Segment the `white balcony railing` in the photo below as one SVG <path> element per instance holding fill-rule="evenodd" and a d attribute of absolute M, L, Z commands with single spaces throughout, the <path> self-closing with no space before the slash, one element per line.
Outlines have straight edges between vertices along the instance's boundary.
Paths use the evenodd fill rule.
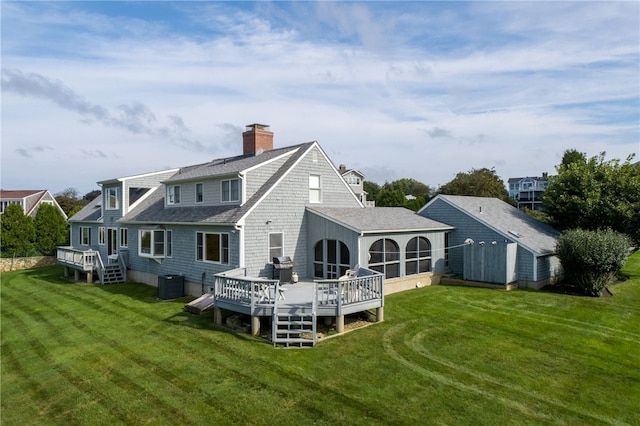
<path fill-rule="evenodd" d="M 62 264 L 68 265 L 84 271 L 90 271 L 101 264 L 101 260 L 99 252 L 90 249 L 84 250 L 78 249 L 71 247 L 57 247 L 57 261 Z"/>

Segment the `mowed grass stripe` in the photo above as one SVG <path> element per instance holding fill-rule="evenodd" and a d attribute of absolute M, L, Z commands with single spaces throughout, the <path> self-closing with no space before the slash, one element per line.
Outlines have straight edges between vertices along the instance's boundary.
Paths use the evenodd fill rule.
<path fill-rule="evenodd" d="M 132 365 L 136 372 L 146 362 L 139 359 L 131 363 L 135 356 L 132 352 L 120 353 L 118 346 L 113 340 L 106 344 L 100 340 L 100 334 L 95 334 L 78 322 L 73 320 L 67 315 L 60 315 L 68 320 L 66 327 L 75 328 L 84 333 L 86 338 L 82 340 L 83 347 L 89 346 L 92 350 L 81 350 L 79 359 L 65 359 L 63 352 L 73 347 L 77 342 L 66 339 L 67 334 L 50 334 L 51 338 L 39 339 L 30 339 L 33 349 L 43 362 L 63 377 L 65 381 L 78 389 L 81 395 L 91 394 L 99 390 L 104 397 L 100 399 L 100 404 L 109 407 L 111 413 L 119 413 L 119 407 L 123 402 L 121 398 L 113 398 L 109 400 L 108 395 L 122 395 L 125 390 L 129 394 L 125 400 L 128 405 L 136 401 L 136 397 L 141 389 L 135 381 L 119 373 Z M 151 404 L 161 412 L 176 413 L 176 407 L 169 405 L 161 399 L 154 396 L 164 394 L 168 389 L 163 385 L 160 393 L 145 393 L 144 406 Z M 48 316 L 60 314 L 60 310 L 50 309 L 45 316 L 37 312 L 33 317 L 39 326 L 49 326 Z M 109 361 L 116 366 L 116 374 L 110 375 L 109 380 L 103 380 L 100 373 L 104 371 L 105 361 Z M 9 298 L 10 302 L 18 309 L 24 310 L 25 306 L 20 301 Z M 133 420 L 126 417 L 128 409 L 120 420 L 127 422 Z M 43 413 L 44 417 L 50 413 Z M 54 353 L 60 354 L 55 357 Z"/>
<path fill-rule="evenodd" d="M 199 354 L 198 357 L 214 365 L 224 366 L 223 375 L 235 374 L 236 379 L 231 381 L 245 393 L 252 388 L 258 391 L 270 388 L 270 392 L 274 391 L 270 377 L 276 375 L 279 382 L 284 377 L 290 377 L 290 381 L 279 389 L 280 397 L 288 400 L 292 409 L 301 408 L 308 410 L 324 410 L 311 398 L 300 398 L 300 394 L 309 389 L 305 383 L 315 389 L 323 387 L 302 377 L 269 365 L 268 358 L 261 359 L 255 364 L 265 366 L 261 371 L 246 370 L 247 360 L 245 354 L 238 350 L 230 350 L 236 346 L 225 345 L 222 352 L 227 352 L 228 357 L 222 357 L 219 349 L 208 351 L 206 355 Z M 81 329 L 94 338 L 98 337 L 110 348 L 122 352 L 117 340 L 106 334 L 103 327 L 97 328 L 90 326 L 72 317 L 85 317 L 87 311 L 91 311 L 90 316 L 93 323 L 100 323 L 105 319 L 115 318 L 119 321 L 131 321 L 136 324 L 146 324 L 133 313 L 139 306 L 118 303 L 102 304 L 81 292 L 97 289 L 84 285 L 77 289 L 80 293 L 61 294 L 55 293 L 44 296 L 44 292 L 30 292 L 30 300 L 67 318 L 75 328 Z M 144 367 L 155 375 L 174 384 L 181 383 L 184 390 L 192 389 L 192 394 L 198 394 L 198 388 L 203 382 L 182 383 L 180 377 L 168 375 L 165 369 L 148 359 L 137 359 L 137 354 L 130 351 L 126 353 L 121 353 L 122 357 Z M 174 335 L 158 330 L 166 327 L 157 326 L 153 333 L 161 334 L 166 343 L 187 349 L 202 350 L 203 342 L 196 338 L 176 339 Z M 352 411 L 361 404 L 345 393 L 341 398 L 345 407 Z M 378 407 L 369 405 L 359 408 L 370 416 L 375 416 Z M 67 311 L 57 308 L 67 300 L 74 301 L 78 304 Z M 150 323 L 156 325 L 161 317 L 151 317 L 147 315 L 140 315 L 144 318 L 151 319 Z M 212 399 L 204 403 L 220 405 L 220 394 L 217 399 Z M 261 344 L 261 349 L 273 350 L 268 346 Z M 229 409 L 227 404 L 220 406 L 223 411 Z M 336 389 L 332 388 L 326 391 L 336 393 Z M 194 379 L 201 375 L 194 373 Z M 258 405 L 261 398 L 256 398 Z M 378 413 L 384 418 L 384 413 Z"/>
<path fill-rule="evenodd" d="M 415 333 L 412 338 L 409 334 L 405 338 L 405 344 L 413 350 L 429 360 L 447 367 L 453 374 L 467 376 L 458 378 L 468 384 L 473 382 L 470 378 L 475 379 L 477 386 L 481 387 L 484 382 L 496 387 L 494 391 L 488 390 L 489 395 L 493 392 L 504 398 L 524 399 L 528 400 L 532 398 L 537 400 L 538 413 L 544 413 L 547 406 L 552 406 L 564 411 L 568 411 L 580 418 L 591 421 L 595 420 L 610 424 L 624 424 L 613 418 L 586 411 L 582 408 L 567 404 L 558 399 L 550 398 L 548 394 L 537 392 L 530 387 L 519 386 L 505 377 L 494 376 L 481 372 L 474 368 L 468 368 L 463 365 L 464 360 L 451 360 L 435 355 L 428 349 L 429 345 L 428 338 L 433 329 L 420 329 L 420 324 L 414 324 L 411 330 Z M 510 365 L 503 365 L 502 369 L 508 369 Z M 548 418 L 549 414 L 543 417 Z"/>
<path fill-rule="evenodd" d="M 521 307 L 516 308 L 488 301 L 479 301 L 462 298 L 458 298 L 454 303 L 480 310 L 484 310 L 499 313 L 510 316 L 525 317 L 537 321 L 549 324 L 564 326 L 583 333 L 591 333 L 606 337 L 612 337 L 629 341 L 633 343 L 640 344 L 640 333 L 632 332 L 602 325 L 594 322 L 589 322 L 531 310 L 537 307 L 535 304 L 529 304 L 525 310 Z"/>
<path fill-rule="evenodd" d="M 520 414 L 530 419 L 550 421 L 551 417 L 547 414 L 533 409 L 526 404 L 521 403 L 507 396 L 501 395 L 491 390 L 485 389 L 475 384 L 470 384 L 454 376 L 440 372 L 430 366 L 418 361 L 412 359 L 401 350 L 411 347 L 406 344 L 407 336 L 405 330 L 408 324 L 403 323 L 388 330 L 384 336 L 384 344 L 385 352 L 393 359 L 419 374 L 431 380 L 434 380 L 448 387 L 454 388 L 458 391 L 468 395 L 472 399 L 474 395 L 482 397 L 485 401 L 497 403 L 503 405 L 510 410 L 514 410 Z"/>
<path fill-rule="evenodd" d="M 33 405 L 35 401 L 38 410 L 36 418 L 32 410 L 28 410 L 33 419 L 65 418 L 71 419 L 69 407 L 73 407 L 89 398 L 95 390 L 87 384 L 85 377 L 80 376 L 73 371 L 77 368 L 75 363 L 70 366 L 58 361 L 49 351 L 61 347 L 60 336 L 53 335 L 46 341 L 39 339 L 24 339 L 19 347 L 17 344 L 8 344 L 3 346 L 3 358 L 7 355 L 23 379 L 34 384 L 35 394 L 34 399 L 29 402 Z M 3 312 L 3 318 L 8 318 L 12 327 L 23 331 L 27 337 L 33 318 L 25 314 L 21 315 L 19 310 L 10 312 Z M 3 399 L 2 404 L 23 405 L 25 401 L 16 400 L 11 392 L 3 393 Z M 14 351 L 14 347 L 27 349 L 32 356 L 26 359 Z"/>
<path fill-rule="evenodd" d="M 93 367 L 86 374 L 99 373 L 104 370 L 105 363 L 113 367 L 107 369 L 104 374 L 108 374 L 111 378 L 103 390 L 108 394 L 108 385 L 117 384 L 123 389 L 132 389 L 131 395 L 124 399 L 134 397 L 142 390 L 134 381 L 124 376 L 124 371 L 129 370 L 134 374 L 144 369 L 147 383 L 159 383 L 155 393 L 148 391 L 148 395 L 165 394 L 175 385 L 183 393 L 174 397 L 183 400 L 189 400 L 191 395 L 198 394 L 198 387 L 203 383 L 196 380 L 198 376 L 194 374 L 192 383 L 184 382 L 184 377 L 172 374 L 167 367 L 171 364 L 162 365 L 150 358 L 133 351 L 122 345 L 117 340 L 102 333 L 99 328 L 89 326 L 76 319 L 69 313 L 55 306 L 60 306 L 55 299 L 61 297 L 55 295 L 45 301 L 37 296 L 32 296 L 33 300 L 49 303 L 48 310 L 49 315 L 57 314 L 67 320 L 67 324 L 62 326 L 67 330 L 74 328 L 83 332 L 86 337 L 78 343 L 67 341 L 67 345 L 81 344 L 85 346 L 92 346 L 99 345 L 100 356 L 93 353 L 96 349 L 81 352 L 83 365 L 87 364 Z M 161 410 L 162 406 L 160 400 L 145 402 L 145 406 L 152 407 L 156 410 L 174 412 L 176 408 L 172 406 L 167 409 Z M 208 410 L 209 404 L 215 402 L 215 399 L 210 401 L 202 401 L 204 410 Z M 18 309 L 26 308 L 19 301 L 11 300 Z M 37 319 L 40 324 L 47 324 L 47 318 L 41 316 Z M 196 399 L 189 403 L 196 405 L 200 402 Z M 228 364 L 222 362 L 217 365 L 227 365 L 224 369 L 228 370 Z M 151 380 L 150 376 L 156 376 L 158 380 Z M 94 374 L 93 377 L 100 379 L 99 375 Z M 177 339 L 175 343 L 183 343 Z M 123 393 L 116 390 L 116 394 Z M 228 371 L 223 371 L 227 375 Z"/>
<path fill-rule="evenodd" d="M 637 401 L 628 398 L 631 390 L 635 398 L 640 397 L 640 370 L 637 365 L 638 357 L 628 355 L 640 353 L 640 345 L 632 341 L 591 333 L 588 328 L 568 328 L 562 323 L 551 323 L 541 327 L 535 315 L 519 315 L 519 311 L 504 312 L 499 309 L 467 309 L 464 304 L 465 315 L 473 320 L 459 327 L 454 327 L 455 323 L 441 324 L 437 332 L 431 329 L 428 345 L 438 349 L 430 352 L 445 358 L 458 359 L 468 368 L 491 373 L 505 380 L 518 382 L 533 390 L 546 394 L 552 400 L 567 400 L 568 396 L 579 392 L 584 399 L 591 398 L 591 405 L 612 416 L 622 412 L 627 418 L 630 410 L 637 406 Z M 438 340 L 442 336 L 455 336 L 455 341 L 447 345 Z M 597 299 L 581 298 L 586 309 L 593 309 L 592 304 Z M 616 404 L 611 404 L 602 395 L 602 388 L 607 388 L 607 396 L 616 400 Z M 533 302 L 538 300 L 536 293 L 526 292 Z M 465 357 L 465 353 L 473 352 L 473 348 L 482 348 L 480 352 L 474 352 L 473 356 Z M 618 386 L 621 381 L 631 385 L 635 380 L 637 385 L 632 387 Z M 504 303 L 510 305 L 512 300 L 510 295 L 504 295 Z M 571 320 L 571 312 L 567 312 L 567 319 Z M 520 306 L 527 313 L 532 312 Z M 557 300 L 562 301 L 562 295 Z"/>
<path fill-rule="evenodd" d="M 151 371 L 160 379 L 167 379 L 167 370 L 160 368 L 158 364 L 154 364 L 150 359 L 144 358 L 120 345 L 117 341 L 108 337 L 96 330 L 77 320 L 65 310 L 55 308 L 58 304 L 55 299 L 61 296 L 54 295 L 45 299 L 40 299 L 32 294 L 33 299 L 44 304 L 49 304 L 46 317 L 35 313 L 33 317 L 39 325 L 49 324 L 48 319 L 56 314 L 65 319 L 67 324 L 57 325 L 67 331 L 74 328 L 81 331 L 85 334 L 84 339 L 64 342 L 63 347 L 71 347 L 75 345 L 90 346 L 92 351 L 81 351 L 82 359 L 80 365 L 89 365 L 86 372 L 88 377 L 99 378 L 95 373 L 103 371 L 105 364 L 114 366 L 117 372 L 108 383 L 102 385 L 103 394 L 109 394 L 108 386 L 119 383 L 119 387 L 140 390 L 136 384 L 122 375 L 118 370 L 132 368 L 137 371 L 144 367 L 147 372 Z M 188 399 L 194 388 L 198 383 L 184 384 L 181 389 L 183 393 L 179 398 Z M 18 300 L 5 296 L 5 300 L 11 303 L 19 310 L 24 310 L 28 307 Z M 158 400 L 145 402 L 145 406 L 152 407 L 156 410 L 160 410 L 162 401 Z M 36 350 L 48 364 L 55 364 L 55 360 L 46 356 L 44 349 L 40 350 Z M 182 378 L 171 374 L 169 382 L 176 384 L 182 384 Z M 77 377 L 67 378 L 70 382 L 76 383 L 86 379 Z M 161 395 L 167 392 L 166 384 L 163 384 L 157 393 Z M 54 339 L 53 343 L 60 343 L 60 335 Z M 44 347 L 44 344 L 38 341 L 38 346 Z M 172 406 L 169 411 L 174 412 L 176 408 Z M 113 377 L 120 378 L 119 382 L 113 380 Z M 123 393 L 115 391 L 116 395 Z M 97 351 L 100 355 L 93 354 Z M 88 393 L 88 388 L 83 390 Z M 111 368 L 108 372 L 111 376 Z M 156 380 L 150 380 L 154 384 Z M 97 344 L 99 348 L 95 348 Z"/>
<path fill-rule="evenodd" d="M 37 425 L 38 419 L 54 417 L 75 401 L 82 398 L 84 394 L 41 357 L 39 353 L 44 351 L 27 339 L 15 344 L 2 344 L 2 360 L 3 364 L 2 381 L 2 405 L 12 408 L 2 412 L 10 414 L 2 419 L 8 423 L 23 424 L 25 420 Z M 3 312 L 3 328 L 8 327 L 18 330 L 26 330 L 25 322 L 12 312 Z M 26 419 L 24 413 L 30 413 Z"/>

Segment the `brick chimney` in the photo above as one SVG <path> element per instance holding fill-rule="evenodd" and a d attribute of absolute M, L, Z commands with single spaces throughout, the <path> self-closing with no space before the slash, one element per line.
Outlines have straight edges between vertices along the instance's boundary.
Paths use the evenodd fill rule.
<path fill-rule="evenodd" d="M 266 125 L 254 123 L 246 126 L 246 130 L 243 134 L 243 155 L 257 155 L 263 151 L 272 150 L 273 148 L 273 132 L 268 130 L 269 125 Z"/>

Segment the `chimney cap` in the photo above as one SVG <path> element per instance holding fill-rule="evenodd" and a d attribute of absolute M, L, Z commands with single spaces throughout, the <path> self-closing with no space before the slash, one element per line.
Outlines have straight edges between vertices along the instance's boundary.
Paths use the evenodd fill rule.
<path fill-rule="evenodd" d="M 256 130 L 267 130 L 270 126 L 270 125 L 255 123 L 251 124 L 246 125 L 246 129 L 247 131 Z"/>

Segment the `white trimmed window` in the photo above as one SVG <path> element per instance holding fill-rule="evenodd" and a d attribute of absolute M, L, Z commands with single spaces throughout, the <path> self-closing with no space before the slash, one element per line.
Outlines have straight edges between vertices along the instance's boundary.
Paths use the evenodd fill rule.
<path fill-rule="evenodd" d="M 195 186 L 195 202 L 198 203 L 202 203 L 203 201 L 203 183 L 196 183 Z"/>
<path fill-rule="evenodd" d="M 196 260 L 199 261 L 225 264 L 229 264 L 229 234 L 225 233 L 212 233 L 196 232 Z"/>
<path fill-rule="evenodd" d="M 315 175 L 311 174 L 313 175 L 309 175 L 309 203 L 321 203 L 322 199 L 321 198 L 321 179 L 320 175 Z"/>
<path fill-rule="evenodd" d="M 105 196 L 106 198 L 105 203 L 107 211 L 108 210 L 115 210 L 119 208 L 118 197 L 118 193 L 117 188 L 108 188 L 107 187 Z"/>
<path fill-rule="evenodd" d="M 120 247 L 128 247 L 128 229 L 126 228 L 120 228 Z"/>
<path fill-rule="evenodd" d="M 235 202 L 240 201 L 240 184 L 239 179 L 230 179 L 221 181 L 221 202 Z"/>
<path fill-rule="evenodd" d="M 165 230 L 141 229 L 139 232 L 139 255 L 142 257 L 153 257 L 158 258 L 165 257 L 165 250 L 166 244 L 165 237 L 166 235 Z"/>
<path fill-rule="evenodd" d="M 103 227 L 99 227 L 98 230 L 98 244 L 100 245 L 104 245 L 105 243 L 105 228 Z"/>
<path fill-rule="evenodd" d="M 170 205 L 179 204 L 180 202 L 180 186 L 178 185 L 167 186 L 167 204 Z"/>
<path fill-rule="evenodd" d="M 272 262 L 274 257 L 281 257 L 284 255 L 283 242 L 284 240 L 283 233 L 269 233 L 269 247 L 268 252 L 269 256 L 268 261 Z"/>
<path fill-rule="evenodd" d="M 83 245 L 91 245 L 91 228 L 89 227 L 80 227 L 80 236 L 79 234 L 80 240 L 80 244 Z"/>

